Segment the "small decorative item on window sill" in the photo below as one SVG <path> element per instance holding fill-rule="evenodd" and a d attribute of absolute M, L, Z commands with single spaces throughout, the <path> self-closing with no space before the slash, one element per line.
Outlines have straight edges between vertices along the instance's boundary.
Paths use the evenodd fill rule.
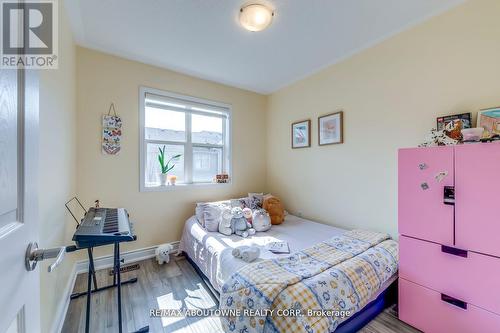
<path fill-rule="evenodd" d="M 121 151 L 122 122 L 121 118 L 117 114 L 115 108 L 114 103 L 111 103 L 107 114 L 103 115 L 102 120 L 102 153 L 110 155 L 116 155 Z M 110 112 L 113 111 L 113 114 Z"/>
<path fill-rule="evenodd" d="M 175 186 L 176 184 L 177 176 L 175 175 L 171 175 L 168 177 L 170 185 Z"/>
<path fill-rule="evenodd" d="M 175 185 L 177 176 L 173 175 L 168 175 L 168 172 L 172 170 L 176 166 L 175 162 L 182 156 L 181 154 L 173 155 L 169 160 L 165 162 L 166 154 L 165 155 L 166 144 L 162 148 L 158 147 L 159 150 L 158 159 L 160 166 L 161 171 L 159 175 L 160 179 L 160 186 L 167 186 L 167 180 L 170 179 L 170 185 Z"/>
<path fill-rule="evenodd" d="M 229 175 L 225 173 L 221 173 L 223 174 L 217 174 L 214 179 L 215 183 L 229 183 Z"/>

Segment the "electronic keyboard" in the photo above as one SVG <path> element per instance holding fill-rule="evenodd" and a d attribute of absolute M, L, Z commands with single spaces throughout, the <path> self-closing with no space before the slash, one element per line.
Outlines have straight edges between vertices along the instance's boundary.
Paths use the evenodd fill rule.
<path fill-rule="evenodd" d="M 129 220 L 129 216 L 127 212 L 124 208 L 90 208 L 82 220 L 73 236 L 72 240 L 74 241 L 79 248 L 90 247 L 120 242 L 135 241 L 136 237 L 133 232 L 133 225 Z"/>

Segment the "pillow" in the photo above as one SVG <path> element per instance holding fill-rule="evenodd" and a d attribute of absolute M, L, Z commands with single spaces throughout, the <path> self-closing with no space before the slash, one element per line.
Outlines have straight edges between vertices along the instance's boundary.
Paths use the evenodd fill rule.
<path fill-rule="evenodd" d="M 263 201 L 264 196 L 263 193 L 248 193 L 248 197 L 247 199 L 246 206 L 252 210 L 262 209 Z"/>
<path fill-rule="evenodd" d="M 221 206 L 230 207 L 230 201 L 228 200 L 223 200 L 225 201 L 207 202 L 203 202 L 197 203 L 195 210 L 195 214 L 199 224 L 203 227 L 205 227 L 205 211 L 208 207 L 217 206 Z"/>
<path fill-rule="evenodd" d="M 220 222 L 222 218 L 222 214 L 225 207 L 224 205 L 208 205 L 204 210 L 203 216 L 204 218 L 204 226 L 206 230 L 211 232 L 218 231 L 219 227 L 219 222 Z"/>
<path fill-rule="evenodd" d="M 238 207 L 242 209 L 247 207 L 247 199 L 249 198 L 241 198 L 237 199 L 231 199 L 230 202 L 231 208 L 233 208 Z"/>

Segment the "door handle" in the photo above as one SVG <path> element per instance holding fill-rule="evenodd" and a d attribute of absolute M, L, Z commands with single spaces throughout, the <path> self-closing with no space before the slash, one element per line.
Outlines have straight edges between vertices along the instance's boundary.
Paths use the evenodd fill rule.
<path fill-rule="evenodd" d="M 57 258 L 48 268 L 48 272 L 51 272 L 63 261 L 66 250 L 66 247 L 59 247 L 47 249 L 39 249 L 37 242 L 31 242 L 28 246 L 25 257 L 25 265 L 27 270 L 31 271 L 35 269 L 38 261 L 42 261 L 48 259 Z"/>

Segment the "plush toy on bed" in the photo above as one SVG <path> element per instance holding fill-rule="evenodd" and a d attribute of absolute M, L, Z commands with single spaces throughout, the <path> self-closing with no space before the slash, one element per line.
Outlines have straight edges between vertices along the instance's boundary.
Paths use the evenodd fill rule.
<path fill-rule="evenodd" d="M 274 196 L 270 195 L 265 195 L 267 196 L 264 196 L 263 208 L 269 213 L 271 220 L 271 224 L 276 225 L 281 224 L 284 220 L 284 216 L 285 216 L 283 204 L 282 204 L 280 199 Z"/>
<path fill-rule="evenodd" d="M 231 223 L 232 232 L 240 236 L 245 238 L 251 235 L 255 234 L 255 229 L 253 229 L 251 224 L 246 220 L 243 214 L 243 210 L 239 207 L 234 207 L 231 211 L 232 216 Z"/>
<path fill-rule="evenodd" d="M 245 208 L 243 208 L 243 215 L 247 221 L 248 222 L 251 224 L 253 223 L 252 220 L 252 209 L 251 209 L 247 207 Z"/>
<path fill-rule="evenodd" d="M 269 213 L 266 210 L 262 209 L 258 209 L 253 212 L 253 222 L 252 224 L 254 229 L 258 232 L 263 232 L 269 230 L 271 227 L 271 221 Z"/>
<path fill-rule="evenodd" d="M 230 236 L 233 232 L 231 225 L 231 222 L 232 218 L 231 209 L 227 208 L 225 208 L 222 213 L 221 216 L 219 223 L 218 232 L 228 236 Z"/>

